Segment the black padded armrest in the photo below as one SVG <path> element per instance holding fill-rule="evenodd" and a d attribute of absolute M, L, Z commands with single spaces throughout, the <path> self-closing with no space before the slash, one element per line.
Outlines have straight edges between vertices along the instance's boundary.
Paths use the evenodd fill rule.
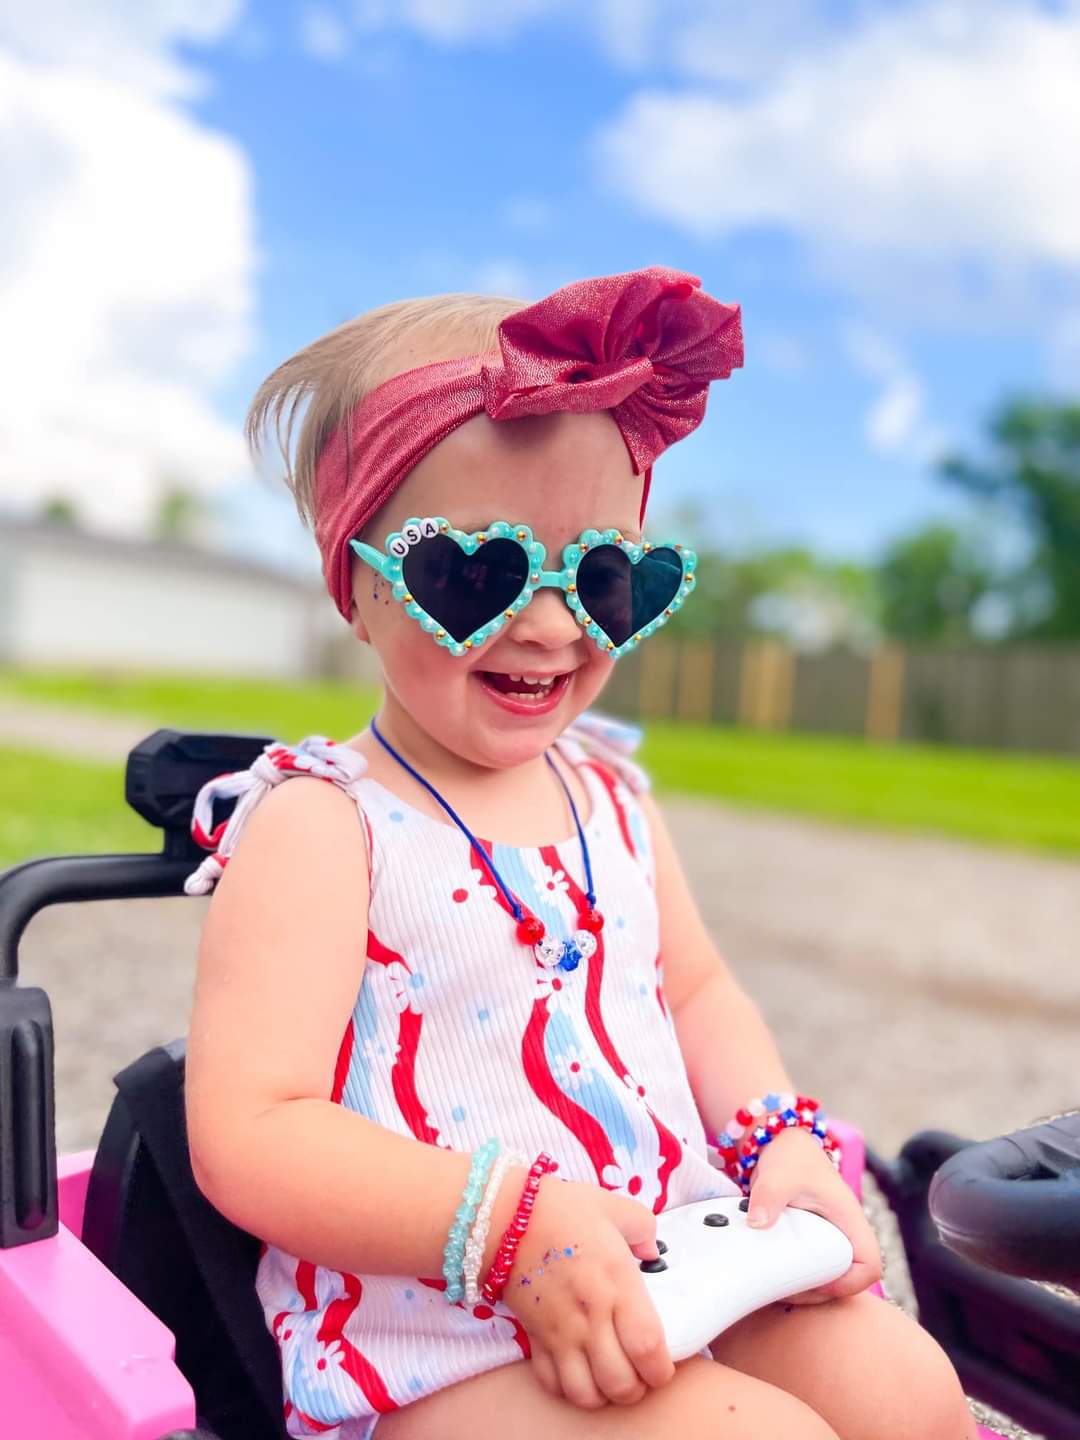
<path fill-rule="evenodd" d="M 987 1268 L 1080 1289 L 1080 1111 L 1066 1116 L 962 1149 L 943 1163 L 931 1181 L 928 1197 L 930 1213 L 945 1246 Z"/>

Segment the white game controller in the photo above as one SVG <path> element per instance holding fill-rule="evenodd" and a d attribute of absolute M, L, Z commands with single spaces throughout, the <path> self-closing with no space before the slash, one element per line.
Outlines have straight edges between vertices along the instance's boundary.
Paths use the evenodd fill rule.
<path fill-rule="evenodd" d="M 752 1229 L 747 1225 L 746 1200 L 734 1196 L 702 1201 L 670 1210 L 658 1216 L 657 1234 L 660 1260 L 639 1262 L 647 1288 L 659 1315 L 672 1359 L 678 1361 L 700 1352 L 709 1341 L 744 1316 L 765 1305 L 841 1277 L 852 1266 L 853 1248 L 845 1234 L 829 1221 L 809 1211 L 788 1206 L 767 1229 Z"/>

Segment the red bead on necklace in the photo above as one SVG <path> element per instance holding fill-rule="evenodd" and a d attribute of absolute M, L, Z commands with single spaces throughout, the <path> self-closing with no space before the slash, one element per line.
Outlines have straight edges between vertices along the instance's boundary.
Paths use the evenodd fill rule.
<path fill-rule="evenodd" d="M 517 936 L 523 944 L 534 945 L 544 937 L 545 928 L 542 922 L 535 916 L 531 914 L 527 914 L 517 923 Z"/>

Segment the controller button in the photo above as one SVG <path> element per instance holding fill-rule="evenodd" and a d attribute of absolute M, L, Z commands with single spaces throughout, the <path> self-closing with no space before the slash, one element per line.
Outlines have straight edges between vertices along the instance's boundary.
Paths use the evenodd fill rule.
<path fill-rule="evenodd" d="M 706 1226 L 718 1228 L 729 1225 L 729 1218 L 725 1215 L 721 1213 L 710 1213 L 705 1216 L 703 1222 Z"/>
<path fill-rule="evenodd" d="M 656 1242 L 658 1251 L 661 1256 L 667 1253 L 668 1248 L 666 1244 L 663 1240 L 658 1240 Z"/>
<path fill-rule="evenodd" d="M 738 1207 L 741 1212 L 746 1213 L 749 1208 L 749 1197 L 743 1197 L 739 1202 Z"/>
<path fill-rule="evenodd" d="M 656 1259 L 641 1261 L 640 1270 L 645 1273 L 651 1274 L 663 1272 L 668 1268 L 665 1261 L 661 1258 Z"/>

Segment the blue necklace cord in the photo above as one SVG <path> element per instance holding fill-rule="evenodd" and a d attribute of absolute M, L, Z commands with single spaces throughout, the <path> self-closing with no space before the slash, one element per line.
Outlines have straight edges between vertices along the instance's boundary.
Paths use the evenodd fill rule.
<path fill-rule="evenodd" d="M 510 906 L 515 919 L 519 921 L 525 917 L 522 906 L 503 881 L 493 861 L 462 819 L 431 783 L 396 750 L 380 732 L 374 715 L 370 723 L 373 734 L 382 747 L 415 779 L 426 789 L 466 836 L 485 866 L 490 870 L 504 897 Z M 546 751 L 545 759 L 555 775 L 567 798 L 575 824 L 582 852 L 586 877 L 588 905 L 595 908 L 596 902 L 588 847 L 576 806 L 568 786 L 549 755 Z"/>
<path fill-rule="evenodd" d="M 595 907 L 596 899 L 594 890 L 589 851 L 576 806 L 566 781 L 554 763 L 549 753 L 545 751 L 545 759 L 559 782 L 569 804 L 578 835 L 583 858 L 586 878 L 586 897 L 590 907 Z"/>

